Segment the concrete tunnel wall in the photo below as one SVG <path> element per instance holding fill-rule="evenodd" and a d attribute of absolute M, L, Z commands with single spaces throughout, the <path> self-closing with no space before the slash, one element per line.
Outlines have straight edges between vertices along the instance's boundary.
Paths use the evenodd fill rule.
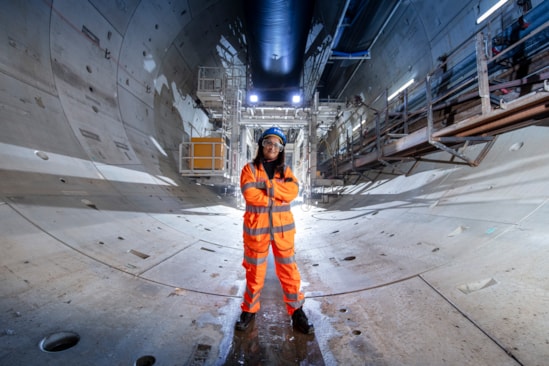
<path fill-rule="evenodd" d="M 0 364 L 130 364 L 144 355 L 154 355 L 159 365 L 191 362 L 201 344 L 209 346 L 208 364 L 220 364 L 229 351 L 243 287 L 241 240 L 241 211 L 235 208 L 232 200 L 178 176 L 175 156 L 180 137 L 192 127 L 207 128 L 207 123 L 185 95 L 192 89 L 193 71 L 184 68 L 179 51 L 170 45 L 183 20 L 146 17 L 154 11 L 140 6 L 130 19 L 109 19 L 86 1 L 77 9 L 67 1 L 55 2 L 53 7 L 11 2 L 0 15 L 5 42 L 0 45 L 1 180 L 0 228 L 1 234 Z M 325 364 L 457 364 L 478 365 L 509 364 L 542 365 L 549 356 L 548 227 L 548 154 L 544 145 L 549 133 L 545 127 L 531 127 L 501 136 L 479 168 L 424 163 L 408 177 L 385 178 L 346 188 L 343 195 L 306 213 L 296 206 L 298 259 L 308 299 L 305 306 L 317 329 L 317 339 Z M 80 334 L 78 346 L 63 352 L 43 353 L 37 345 L 46 335 L 68 330 Z M 164 52 L 158 73 L 147 72 L 143 29 L 156 29 L 155 24 L 161 24 L 149 47 Z M 85 17 L 89 35 L 83 36 L 79 19 Z M 164 75 L 167 81 L 154 85 L 159 75 Z M 89 38 L 100 37 L 101 49 Z M 477 147 L 465 151 L 474 157 Z M 162 146 L 165 156 L 150 137 Z"/>

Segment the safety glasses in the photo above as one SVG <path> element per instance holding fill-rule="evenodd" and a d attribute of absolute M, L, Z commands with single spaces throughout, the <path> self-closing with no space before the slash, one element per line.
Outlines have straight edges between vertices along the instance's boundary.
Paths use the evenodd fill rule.
<path fill-rule="evenodd" d="M 278 142 L 265 139 L 264 139 L 262 143 L 262 146 L 265 147 L 272 147 L 280 152 L 282 152 L 285 146 Z"/>

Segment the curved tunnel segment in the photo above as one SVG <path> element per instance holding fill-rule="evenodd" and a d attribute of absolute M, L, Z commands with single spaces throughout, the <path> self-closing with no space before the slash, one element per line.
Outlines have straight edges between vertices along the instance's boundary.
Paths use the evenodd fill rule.
<path fill-rule="evenodd" d="M 315 326 L 316 336 L 307 336 L 294 332 L 285 310 L 271 264 L 262 299 L 264 305 L 249 333 L 234 332 L 244 286 L 242 263 L 242 211 L 235 196 L 178 174 L 177 158 L 179 142 L 212 126 L 192 97 L 196 67 L 210 58 L 210 48 L 197 46 L 196 37 L 205 40 L 213 27 L 235 29 L 236 9 L 197 2 L 170 3 L 81 1 L 25 2 L 2 3 L 0 57 L 0 325 L 0 363 L 18 365 L 200 364 L 205 365 L 255 364 L 382 365 L 392 364 L 543 365 L 549 356 L 546 345 L 549 320 L 547 225 L 549 210 L 547 122 L 501 135 L 479 168 L 436 162 L 447 158 L 442 151 L 408 175 L 369 173 L 361 180 L 316 196 L 309 208 L 296 202 L 292 209 L 296 219 L 296 254 L 307 299 L 303 308 Z M 403 162 L 394 167 L 407 172 L 412 164 Z M 470 154 L 482 148 L 473 145 Z"/>

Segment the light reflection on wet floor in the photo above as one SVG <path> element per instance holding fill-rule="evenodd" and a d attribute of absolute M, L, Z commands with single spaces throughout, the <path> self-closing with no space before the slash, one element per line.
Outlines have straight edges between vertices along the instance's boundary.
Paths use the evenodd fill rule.
<path fill-rule="evenodd" d="M 271 252 L 268 258 L 268 268 L 265 283 L 261 297 L 261 309 L 246 331 L 235 331 L 231 349 L 224 365 L 325 365 L 317 340 L 314 335 L 305 335 L 293 329 L 290 317 L 287 313 L 282 297 L 282 290 L 274 269 L 274 260 Z M 307 300 L 304 306 L 304 310 L 307 314 Z"/>

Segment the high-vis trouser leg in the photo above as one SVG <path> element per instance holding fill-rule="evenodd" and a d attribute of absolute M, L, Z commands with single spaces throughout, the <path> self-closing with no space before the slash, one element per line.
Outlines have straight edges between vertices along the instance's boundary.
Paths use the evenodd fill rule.
<path fill-rule="evenodd" d="M 293 247 L 289 249 L 280 250 L 273 241 L 272 244 L 276 273 L 282 287 L 283 293 L 283 299 L 286 304 L 288 314 L 292 315 L 294 311 L 302 306 L 304 302 L 304 295 L 300 290 L 301 280 L 299 271 L 295 260 Z M 266 251 L 256 252 L 245 245 L 243 266 L 246 270 L 246 288 L 244 294 L 244 299 L 241 306 L 242 311 L 256 313 L 260 308 L 260 296 L 264 283 L 267 269 L 268 245 Z"/>
<path fill-rule="evenodd" d="M 265 251 L 258 252 L 251 249 L 245 245 L 244 252 L 244 256 L 242 264 L 246 271 L 246 288 L 244 294 L 244 298 L 241 307 L 242 311 L 256 313 L 260 308 L 260 295 L 263 287 L 267 269 L 268 244 Z"/>
<path fill-rule="evenodd" d="M 300 291 L 301 279 L 297 264 L 295 260 L 294 251 L 293 247 L 289 249 L 280 250 L 274 241 L 272 244 L 276 272 L 283 290 L 283 297 L 289 315 L 302 306 L 304 302 L 304 294 Z"/>

